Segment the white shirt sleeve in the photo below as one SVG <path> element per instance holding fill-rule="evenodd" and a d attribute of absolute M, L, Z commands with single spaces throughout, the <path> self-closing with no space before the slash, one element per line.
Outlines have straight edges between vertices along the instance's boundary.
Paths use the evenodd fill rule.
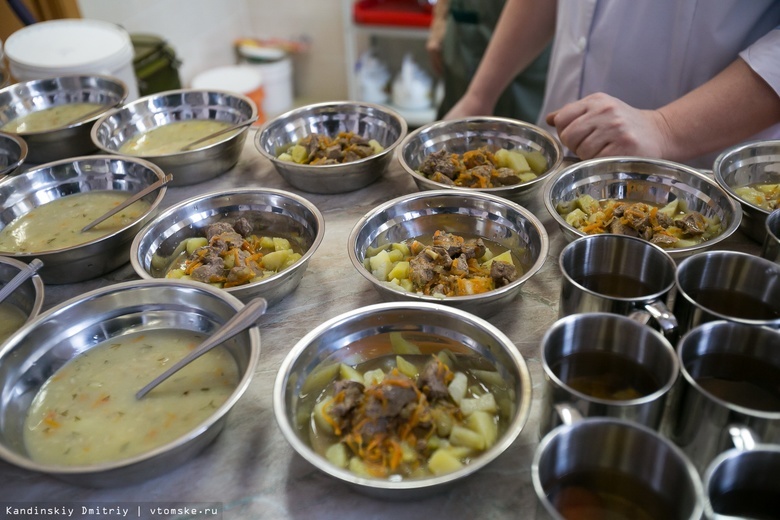
<path fill-rule="evenodd" d="M 742 51 L 739 55 L 753 70 L 767 82 L 780 97 L 780 25 L 758 40 L 746 49 Z"/>

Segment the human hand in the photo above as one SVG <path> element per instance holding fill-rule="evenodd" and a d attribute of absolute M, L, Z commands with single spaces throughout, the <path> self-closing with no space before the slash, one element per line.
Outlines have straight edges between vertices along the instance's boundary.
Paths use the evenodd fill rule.
<path fill-rule="evenodd" d="M 660 158 L 664 158 L 669 147 L 667 142 L 668 128 L 665 120 L 660 112 L 651 110 L 642 110 L 632 107 L 616 98 L 603 93 L 594 93 L 545 116 L 547 123 L 555 127 L 562 142 L 567 148 L 581 159 L 588 159 L 596 157 L 625 155 Z"/>
<path fill-rule="evenodd" d="M 471 96 L 467 93 L 459 99 L 448 112 L 444 115 L 443 120 L 450 120 L 473 116 L 490 115 L 493 111 L 493 107 L 483 102 L 483 98 L 476 96 Z"/>

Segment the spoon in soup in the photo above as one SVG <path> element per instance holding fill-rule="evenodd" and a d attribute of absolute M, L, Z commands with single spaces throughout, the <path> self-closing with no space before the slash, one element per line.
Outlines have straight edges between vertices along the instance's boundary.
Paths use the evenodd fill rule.
<path fill-rule="evenodd" d="M 113 208 L 88 224 L 81 229 L 82 233 L 87 231 L 129 206 L 143 197 L 165 185 L 172 180 L 172 174 L 168 174 L 162 179 L 160 179 L 142 190 L 130 196 L 117 206 Z"/>
<path fill-rule="evenodd" d="M 158 376 L 136 393 L 136 399 L 141 399 L 150 391 L 169 377 L 194 360 L 241 332 L 255 324 L 256 320 L 266 312 L 267 302 L 264 298 L 259 297 L 250 301 L 229 320 L 221 326 L 208 338 L 184 357 Z"/>
<path fill-rule="evenodd" d="M 256 116 L 251 118 L 224 128 L 193 141 L 181 147 L 179 151 L 188 151 L 201 144 L 215 137 L 243 128 L 252 124 L 259 118 Z"/>
<path fill-rule="evenodd" d="M 34 275 L 43 266 L 43 262 L 39 259 L 35 258 L 23 268 L 8 282 L 0 290 L 0 302 L 4 301 L 12 292 L 28 279 Z"/>

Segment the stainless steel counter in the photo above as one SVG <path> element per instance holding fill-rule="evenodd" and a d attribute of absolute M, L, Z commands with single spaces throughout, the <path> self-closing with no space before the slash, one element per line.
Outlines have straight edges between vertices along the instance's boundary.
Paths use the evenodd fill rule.
<path fill-rule="evenodd" d="M 119 518 L 104 509 L 101 515 L 84 514 L 83 507 L 146 506 L 159 505 L 221 503 L 222 519 L 289 519 L 336 518 L 343 520 L 374 518 L 410 519 L 421 518 L 532 518 L 537 505 L 530 477 L 530 465 L 538 439 L 538 411 L 542 378 L 538 355 L 539 341 L 546 330 L 557 318 L 560 271 L 556 260 L 566 241 L 541 202 L 541 189 L 528 207 L 543 221 L 550 238 L 549 256 L 542 270 L 526 284 L 519 298 L 489 321 L 508 335 L 526 359 L 532 375 L 534 394 L 532 411 L 526 427 L 513 446 L 494 463 L 447 492 L 422 500 L 407 502 L 389 502 L 366 497 L 314 469 L 291 449 L 278 429 L 273 415 L 271 393 L 277 370 L 288 350 L 314 326 L 353 308 L 381 302 L 377 293 L 354 269 L 347 256 L 347 237 L 358 219 L 375 206 L 394 197 L 416 191 L 415 184 L 394 159 L 386 176 L 367 188 L 347 194 L 327 196 L 298 192 L 285 183 L 268 161 L 255 152 L 251 133 L 238 166 L 214 180 L 192 186 L 168 189 L 164 207 L 201 193 L 233 187 L 260 186 L 297 192 L 317 205 L 325 217 L 325 237 L 296 291 L 259 320 L 262 346 L 261 361 L 250 387 L 229 415 L 224 431 L 201 455 L 183 466 L 140 485 L 108 489 L 83 489 L 0 462 L 0 518 L 26 518 L 7 513 L 6 507 L 59 505 L 75 507 L 73 518 Z M 79 284 L 46 287 L 45 310 L 94 288 L 137 278 L 129 264 L 106 276 Z M 760 246 L 738 233 L 726 241 L 723 247 L 758 254 Z M 212 514 L 184 515 L 188 518 L 215 518 Z M 127 518 L 140 518 L 133 507 Z M 153 517 L 168 518 L 172 515 L 159 514 Z"/>

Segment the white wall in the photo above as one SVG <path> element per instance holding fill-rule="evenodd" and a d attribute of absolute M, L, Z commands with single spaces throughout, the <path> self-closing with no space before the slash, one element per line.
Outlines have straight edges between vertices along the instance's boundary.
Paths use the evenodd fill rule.
<path fill-rule="evenodd" d="M 233 43 L 239 37 L 266 38 L 270 37 L 291 38 L 307 35 L 312 43 L 309 52 L 294 59 L 294 75 L 295 95 L 309 102 L 344 99 L 347 94 L 344 55 L 344 34 L 340 0 L 78 0 L 83 17 L 109 21 L 120 24 L 131 33 L 148 33 L 157 35 L 167 40 L 182 61 L 180 76 L 185 86 L 198 73 L 211 68 L 235 63 Z"/>

